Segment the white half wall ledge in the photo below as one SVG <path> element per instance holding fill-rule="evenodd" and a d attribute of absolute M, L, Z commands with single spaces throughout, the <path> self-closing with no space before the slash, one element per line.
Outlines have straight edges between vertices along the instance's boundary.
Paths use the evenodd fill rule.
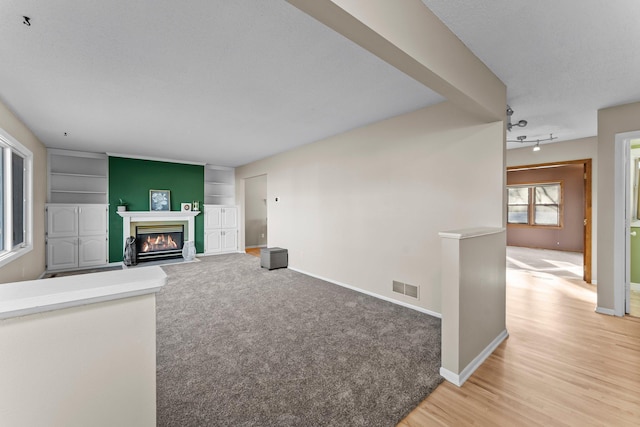
<path fill-rule="evenodd" d="M 440 369 L 440 375 L 450 382 L 459 387 L 461 387 L 468 379 L 482 364 L 504 340 L 508 338 L 509 335 L 506 329 L 505 329 L 475 358 L 462 370 L 460 374 L 456 374 L 442 367 Z"/>
<path fill-rule="evenodd" d="M 501 227 L 477 227 L 473 228 L 470 228 L 455 230 L 439 232 L 439 236 L 443 238 L 460 239 L 465 239 L 500 233 L 506 230 L 505 228 Z"/>
<path fill-rule="evenodd" d="M 7 319 L 39 313 L 96 303 L 155 293 L 166 284 L 167 276 L 160 267 L 155 266 L 138 269 L 130 269 L 60 277 L 46 279 L 9 283 L 0 285 L 0 319 Z"/>

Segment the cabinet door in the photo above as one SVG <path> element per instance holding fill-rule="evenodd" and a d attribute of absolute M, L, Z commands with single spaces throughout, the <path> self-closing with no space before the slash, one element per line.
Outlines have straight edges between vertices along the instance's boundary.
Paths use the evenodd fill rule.
<path fill-rule="evenodd" d="M 106 235 L 100 236 L 79 237 L 78 260 L 79 267 L 85 267 L 90 266 L 103 265 L 107 263 L 106 258 L 107 248 Z"/>
<path fill-rule="evenodd" d="M 226 252 L 227 251 L 237 251 L 237 230 L 222 230 L 222 239 L 221 250 Z"/>
<path fill-rule="evenodd" d="M 218 207 L 205 206 L 204 213 L 205 216 L 204 221 L 204 225 L 205 229 L 220 228 L 222 221 L 222 209 Z"/>
<path fill-rule="evenodd" d="M 60 238 L 48 239 L 47 244 L 47 269 L 50 270 L 66 269 L 78 267 L 78 239 L 74 237 L 75 238 Z"/>
<path fill-rule="evenodd" d="M 47 206 L 47 229 L 48 237 L 52 238 L 77 236 L 78 232 L 78 210 L 76 206 L 68 205 L 62 206 Z"/>
<path fill-rule="evenodd" d="M 211 230 L 209 231 L 205 231 L 205 253 L 214 253 L 222 251 L 222 230 Z"/>
<path fill-rule="evenodd" d="M 78 233 L 80 236 L 93 235 L 104 235 L 107 230 L 107 212 L 106 207 L 101 205 L 102 206 L 80 206 L 78 209 Z"/>
<path fill-rule="evenodd" d="M 222 210 L 222 221 L 221 226 L 224 228 L 237 228 L 237 208 L 233 207 L 223 207 Z"/>

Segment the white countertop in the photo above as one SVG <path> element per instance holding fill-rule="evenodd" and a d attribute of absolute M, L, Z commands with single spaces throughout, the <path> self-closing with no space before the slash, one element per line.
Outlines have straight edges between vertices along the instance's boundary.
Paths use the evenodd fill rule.
<path fill-rule="evenodd" d="M 84 274 L 46 279 L 0 284 L 0 319 L 5 319 L 43 312 L 142 295 L 156 292 L 166 284 L 167 276 L 160 267 L 147 267 L 143 268 Z"/>

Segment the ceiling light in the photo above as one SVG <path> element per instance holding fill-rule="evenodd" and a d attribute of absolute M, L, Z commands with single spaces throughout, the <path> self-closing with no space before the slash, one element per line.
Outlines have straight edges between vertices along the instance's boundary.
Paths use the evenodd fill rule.
<path fill-rule="evenodd" d="M 512 123 L 511 120 L 511 116 L 512 116 L 514 112 L 508 104 L 507 107 L 507 111 L 506 109 L 507 119 L 507 131 L 511 131 L 514 126 L 520 127 L 524 127 L 529 123 L 525 120 L 520 120 L 516 123 Z"/>
<path fill-rule="evenodd" d="M 526 136 L 519 136 L 514 140 L 507 140 L 507 142 L 529 143 L 533 143 L 534 142 L 536 143 L 534 147 L 533 146 L 533 151 L 540 151 L 541 149 L 540 144 L 541 142 L 552 141 L 558 138 L 553 136 L 551 133 L 549 138 L 532 140 L 528 141 Z"/>

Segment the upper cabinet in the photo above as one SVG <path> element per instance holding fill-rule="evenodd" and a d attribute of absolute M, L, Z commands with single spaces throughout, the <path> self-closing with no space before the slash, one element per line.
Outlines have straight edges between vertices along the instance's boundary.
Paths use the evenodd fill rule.
<path fill-rule="evenodd" d="M 106 154 L 91 153 L 54 149 L 48 149 L 48 170 L 49 174 L 48 187 L 48 203 L 95 204 L 106 204 L 108 191 L 108 158 Z"/>
<path fill-rule="evenodd" d="M 206 165 L 204 171 L 205 182 L 204 183 L 204 203 L 212 205 L 233 205 L 235 202 L 235 170 L 231 168 L 210 165 Z"/>

